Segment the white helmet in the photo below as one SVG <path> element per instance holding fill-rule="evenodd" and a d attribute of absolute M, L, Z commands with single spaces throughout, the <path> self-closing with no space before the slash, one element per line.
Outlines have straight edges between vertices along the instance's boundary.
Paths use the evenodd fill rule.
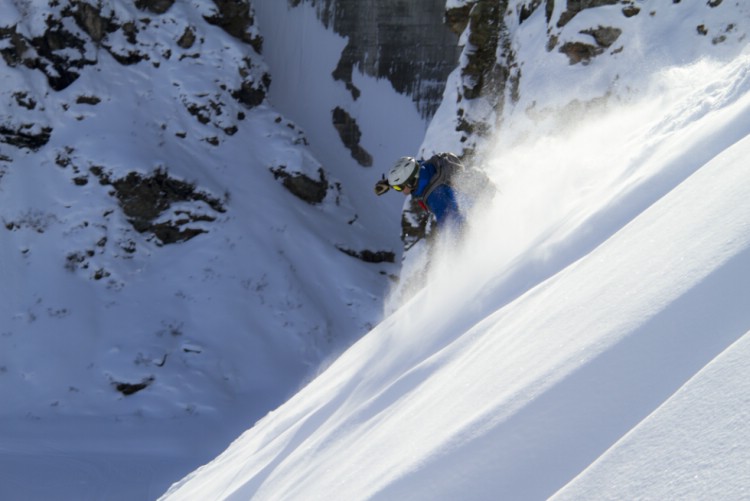
<path fill-rule="evenodd" d="M 419 170 L 419 165 L 416 159 L 412 157 L 401 157 L 394 165 L 388 173 L 388 181 L 391 186 L 402 186 L 408 183 L 411 183 Z"/>

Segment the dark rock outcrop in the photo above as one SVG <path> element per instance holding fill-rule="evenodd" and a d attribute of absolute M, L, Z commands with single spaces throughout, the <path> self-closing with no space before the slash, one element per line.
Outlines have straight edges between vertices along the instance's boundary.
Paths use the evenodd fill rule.
<path fill-rule="evenodd" d="M 169 10 L 176 0 L 135 0 L 135 4 L 138 9 L 145 10 L 157 14 L 163 14 Z"/>
<path fill-rule="evenodd" d="M 343 143 L 350 151 L 353 158 L 361 165 L 365 167 L 370 167 L 373 163 L 373 159 L 370 153 L 365 150 L 359 143 L 362 135 L 355 119 L 340 107 L 336 107 L 332 112 L 332 119 L 334 127 L 336 128 Z"/>
<path fill-rule="evenodd" d="M 249 28 L 254 25 L 254 18 L 251 12 L 250 5 L 248 0 L 213 0 L 218 10 L 215 15 L 203 17 L 206 21 L 221 28 L 232 36 L 242 41 L 251 45 L 258 53 L 262 53 L 262 46 L 263 40 L 261 36 L 251 33 Z"/>
<path fill-rule="evenodd" d="M 447 16 L 458 30 L 465 25 L 468 32 L 468 43 L 464 50 L 461 67 L 461 90 L 457 112 L 457 124 L 456 131 L 461 134 L 460 140 L 464 145 L 464 155 L 471 158 L 476 148 L 476 144 L 491 133 L 494 125 L 486 114 L 478 115 L 472 112 L 472 107 L 493 110 L 499 115 L 504 107 L 506 95 L 517 100 L 517 91 L 520 72 L 505 20 L 508 4 L 508 0 L 477 0 L 462 7 L 448 11 Z M 529 9 L 534 9 L 541 5 L 537 2 L 531 2 Z M 526 11 L 522 16 L 529 16 L 532 11 Z M 485 102 L 480 106 L 474 106 L 480 101 Z"/>
<path fill-rule="evenodd" d="M 49 142 L 53 128 L 45 126 L 38 127 L 33 124 L 23 124 L 12 126 L 0 124 L 0 142 L 12 145 L 18 148 L 35 151 Z"/>
<path fill-rule="evenodd" d="M 329 186 L 328 181 L 322 168 L 318 168 L 318 180 L 299 172 L 288 172 L 286 165 L 269 169 L 273 174 L 275 179 L 280 180 L 283 186 L 291 193 L 298 198 L 310 204 L 314 205 L 322 203 L 327 193 Z"/>
<path fill-rule="evenodd" d="M 615 5 L 619 3 L 625 3 L 621 0 L 567 0 L 566 9 L 561 15 L 557 23 L 557 27 L 560 28 L 564 26 L 579 13 L 584 10 L 598 7 L 606 5 Z"/>
<path fill-rule="evenodd" d="M 101 184 L 113 186 L 113 195 L 117 198 L 124 213 L 135 230 L 141 233 L 149 232 L 156 236 L 161 244 L 168 244 L 186 241 L 207 231 L 202 227 L 190 226 L 194 223 L 215 221 L 217 213 L 224 213 L 226 210 L 222 201 L 202 191 L 198 191 L 195 185 L 170 177 L 165 170 L 157 170 L 148 177 L 136 172 L 129 173 L 126 177 L 112 180 L 101 168 L 93 168 L 92 173 L 98 177 Z M 173 212 L 170 219 L 158 221 L 173 205 L 182 202 L 190 202 L 194 204 L 193 208 L 182 208 Z"/>
<path fill-rule="evenodd" d="M 112 384 L 117 391 L 121 393 L 125 396 L 129 396 L 134 394 L 150 386 L 155 380 L 154 376 L 150 376 L 137 383 L 120 382 L 118 381 L 113 381 Z"/>
<path fill-rule="evenodd" d="M 447 77 L 457 64 L 458 58 L 457 36 L 444 23 L 445 0 L 307 0 L 314 4 L 323 23 L 341 35 L 347 37 L 348 42 L 333 74 L 335 79 L 343 81 L 355 99 L 361 94 L 353 82 L 352 74 L 356 66 L 368 75 L 388 79 L 397 91 L 411 96 L 424 117 L 431 117 L 440 103 Z M 290 5 L 298 5 L 300 1 L 290 0 Z"/>
<path fill-rule="evenodd" d="M 395 263 L 395 253 L 391 251 L 375 251 L 367 250 L 357 251 L 340 246 L 335 246 L 338 250 L 350 256 L 361 260 L 368 263 Z"/>
<path fill-rule="evenodd" d="M 622 32 L 619 28 L 600 26 L 594 29 L 584 30 L 580 33 L 588 35 L 594 38 L 595 45 L 578 42 L 568 42 L 562 45 L 559 50 L 568 56 L 571 65 L 576 63 L 588 64 L 592 58 L 601 54 L 608 48 L 618 39 Z"/>
<path fill-rule="evenodd" d="M 18 33 L 16 26 L 0 27 L 0 41 L 5 40 L 9 41 L 0 51 L 7 65 L 11 67 L 24 66 L 28 68 L 41 71 L 47 78 L 50 88 L 57 91 L 63 90 L 79 78 L 81 68 L 87 65 L 95 64 L 95 60 L 87 57 L 84 39 L 66 29 L 61 21 L 49 16 L 46 20 L 47 29 L 42 36 L 28 38 Z"/>

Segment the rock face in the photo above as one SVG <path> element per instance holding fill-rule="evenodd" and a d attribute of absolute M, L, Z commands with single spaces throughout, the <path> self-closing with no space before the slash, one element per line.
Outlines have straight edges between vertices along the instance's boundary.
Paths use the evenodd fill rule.
<path fill-rule="evenodd" d="M 443 103 L 453 108 L 456 116 L 456 144 L 460 145 L 459 155 L 480 159 L 483 146 L 502 122 L 505 109 L 518 104 L 522 97 L 524 65 L 530 62 L 519 61 L 517 33 L 533 22 L 536 29 L 545 29 L 545 46 L 538 56 L 551 61 L 563 54 L 569 65 L 587 66 L 599 58 L 615 56 L 627 49 L 626 42 L 629 27 L 647 22 L 648 18 L 661 15 L 663 10 L 687 8 L 681 0 L 675 0 L 644 10 L 643 3 L 632 0 L 455 0 L 445 14 L 446 22 L 455 33 L 464 33 L 460 69 L 460 77 L 458 103 Z M 721 0 L 698 3 L 690 8 L 703 11 L 708 19 L 715 18 L 710 44 L 722 44 L 731 37 L 741 41 L 744 34 L 736 33 L 735 24 L 729 19 L 718 22 L 717 13 L 722 5 Z M 698 36 L 706 36 L 709 30 L 705 25 L 689 28 L 695 29 Z M 601 8 L 617 14 L 609 17 L 595 15 Z M 579 25 L 585 25 L 581 18 L 588 14 L 593 24 L 582 29 Z M 608 25 L 601 25 L 599 17 L 607 19 Z M 587 103 L 577 103 L 578 108 Z M 536 109 L 529 112 L 540 114 Z"/>
<path fill-rule="evenodd" d="M 9 68 L 26 67 L 44 73 L 52 90 L 62 91 L 76 81 L 84 67 L 98 64 L 97 50 L 105 49 L 121 65 L 130 65 L 149 60 L 156 68 L 161 64 L 159 59 L 170 59 L 172 54 L 171 50 L 161 51 L 143 41 L 140 36 L 156 26 L 146 15 L 135 19 L 119 19 L 114 13 L 80 0 L 71 0 L 65 4 L 55 3 L 57 12 L 45 19 L 46 29 L 42 35 L 30 37 L 21 33 L 16 25 L 0 26 L 0 54 Z M 256 52 L 260 52 L 263 38 L 254 31 L 253 20 L 248 0 L 236 1 L 217 0 L 211 15 L 204 16 L 206 21 L 218 26 L 231 35 L 254 48 Z M 248 57 L 247 67 L 237 68 L 244 79 L 239 88 L 231 92 L 234 98 L 249 107 L 255 106 L 263 100 L 271 78 L 258 68 L 254 68 Z M 135 1 L 137 8 L 160 15 L 169 10 L 174 2 L 169 0 Z M 183 48 L 192 48 L 195 41 L 195 34 L 189 26 L 177 44 Z M 182 57 L 200 57 L 200 48 L 196 48 L 196 54 Z"/>
<path fill-rule="evenodd" d="M 444 23 L 445 0 L 307 0 L 315 6 L 322 22 L 339 34 L 348 38 L 348 43 L 334 72 L 334 77 L 345 83 L 355 100 L 360 92 L 352 82 L 352 73 L 355 65 L 370 76 L 388 79 L 397 91 L 411 96 L 424 117 L 432 117 L 441 100 L 447 77 L 458 63 L 458 37 Z M 298 5 L 301 0 L 288 0 L 293 5 Z"/>

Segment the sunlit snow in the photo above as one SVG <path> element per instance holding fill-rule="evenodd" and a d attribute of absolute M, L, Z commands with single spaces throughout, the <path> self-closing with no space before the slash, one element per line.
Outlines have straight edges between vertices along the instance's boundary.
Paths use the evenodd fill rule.
<path fill-rule="evenodd" d="M 251 428 L 214 461 L 173 486 L 164 499 L 542 499 L 555 495 L 562 499 L 708 498 L 735 499 L 745 498 L 750 447 L 747 438 L 747 374 L 737 366 L 748 353 L 750 254 L 750 171 L 745 160 L 750 152 L 750 55 L 727 49 L 722 58 L 715 46 L 695 46 L 693 33 L 665 38 L 675 23 L 696 23 L 702 13 L 681 6 L 652 15 L 654 26 L 628 32 L 624 51 L 610 61 L 593 62 L 587 78 L 581 67 L 537 68 L 521 87 L 522 103 L 508 111 L 489 157 L 489 172 L 501 193 L 476 209 L 467 241 L 436 251 L 427 267 L 421 291 L 404 293 L 402 306 L 292 399 Z M 604 95 L 610 89 L 610 99 L 587 110 L 557 112 L 555 106 L 572 98 L 587 99 Z M 649 64 L 636 64 L 653 42 L 674 43 L 675 53 L 663 49 Z M 448 128 L 432 122 L 423 149 L 436 150 Z M 559 89 L 559 85 L 602 76 L 589 87 Z M 530 121 L 525 102 L 550 110 Z M 715 58 L 703 58 L 700 50 L 715 51 Z M 519 38 L 535 27 L 519 28 Z M 616 89 L 606 85 L 616 73 Z M 639 72 L 623 74 L 629 64 Z"/>
<path fill-rule="evenodd" d="M 482 151 L 483 165 L 499 192 L 475 206 L 464 241 L 440 238 L 428 258 L 423 245 L 407 256 L 399 285 L 390 283 L 397 265 L 361 263 L 335 247 L 396 249 L 403 198 L 395 192 L 375 198 L 371 185 L 397 156 L 461 148 L 455 128 L 459 70 L 450 77 L 443 104 L 430 124 L 421 123 L 409 100 L 390 91 L 387 83 L 354 73 L 358 87 L 367 90 L 355 107 L 376 165 L 366 171 L 355 165 L 330 126 L 330 104 L 349 97 L 327 74 L 343 41 L 317 24 L 310 6 L 258 1 L 258 30 L 269 29 L 267 63 L 276 81 L 267 103 L 249 113 L 239 131 L 216 148 L 203 141 L 176 141 L 174 134 L 207 135 L 173 98 L 217 91 L 212 75 L 227 73 L 244 49 L 216 30 L 188 71 L 173 58 L 158 70 L 145 64 L 119 75 L 120 66 L 102 54 L 98 72 L 85 72 L 73 88 L 46 96 L 45 108 L 55 110 L 91 93 L 104 98 L 96 109 L 72 104 L 74 121 L 36 109 L 39 119 L 55 120 L 55 143 L 33 155 L 0 150 L 14 161 L 0 163 L 3 223 L 24 223 L 5 232 L 0 250 L 4 300 L 0 306 L 0 499 L 179 499 L 330 500 L 743 499 L 750 496 L 750 373 L 750 308 L 750 54 L 746 49 L 750 12 L 742 2 L 636 2 L 641 14 L 626 19 L 619 4 L 582 11 L 560 33 L 588 40 L 580 31 L 606 23 L 624 30 L 615 47 L 583 66 L 548 48 L 544 8 L 511 30 L 521 73 L 519 100 L 499 111 L 497 131 Z M 225 200 L 230 209 L 207 233 L 179 246 L 159 246 L 134 234 L 110 195 L 93 177 L 82 188 L 55 162 L 66 144 L 76 144 L 70 161 L 105 165 L 117 174 L 163 168 Z M 267 169 L 288 164 L 312 174 L 322 165 L 344 187 L 316 208 L 288 195 Z M 42 75 L 9 71 L 0 75 L 7 87 L 47 88 Z M 126 398 L 112 389 L 113 382 L 155 376 L 157 383 Z M 89 270 L 66 270 L 65 255 L 94 246 Z M 198 1 L 173 7 L 188 18 L 211 6 Z M 3 4 L 0 18 L 20 19 L 31 14 Z M 183 26 L 164 24 L 156 41 L 179 34 Z M 111 274 L 99 284 L 88 277 L 102 266 Z M 37 10 L 23 29 L 41 30 Z M 139 250 L 131 258 L 121 245 L 130 238 Z M 309 70 L 312 87 L 296 91 Z M 566 3 L 555 2 L 553 18 L 558 18 Z M 287 36 L 273 23 L 291 23 Z M 695 33 L 704 24 L 710 36 Z"/>

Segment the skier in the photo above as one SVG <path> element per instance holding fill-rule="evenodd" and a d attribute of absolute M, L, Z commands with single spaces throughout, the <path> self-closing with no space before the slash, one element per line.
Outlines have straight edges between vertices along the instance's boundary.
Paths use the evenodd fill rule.
<path fill-rule="evenodd" d="M 412 157 L 401 157 L 390 170 L 386 179 L 385 175 L 375 184 L 375 194 L 380 195 L 385 193 L 391 188 L 413 198 L 421 208 L 433 214 L 438 229 L 449 227 L 456 231 L 461 232 L 465 222 L 460 201 L 464 202 L 458 191 L 454 188 L 455 176 L 462 174 L 465 170 L 463 165 L 457 157 L 450 153 L 440 153 L 427 160 L 418 160 Z"/>

